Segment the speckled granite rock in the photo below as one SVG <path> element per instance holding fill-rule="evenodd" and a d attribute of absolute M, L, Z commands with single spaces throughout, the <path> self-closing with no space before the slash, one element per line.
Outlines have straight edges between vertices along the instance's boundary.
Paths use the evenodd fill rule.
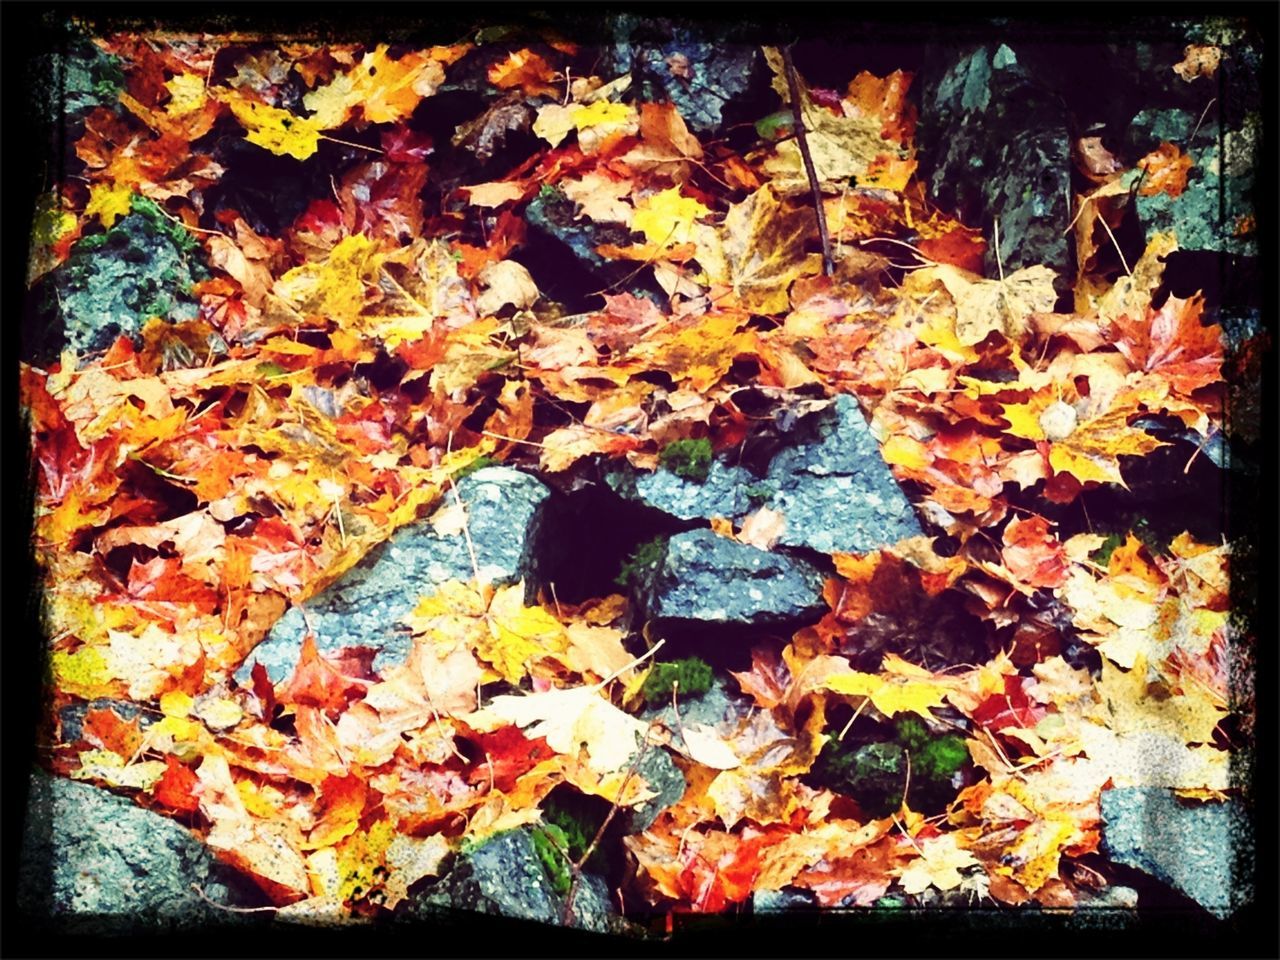
<path fill-rule="evenodd" d="M 720 516 L 740 520 L 761 506 L 783 513 L 786 523 L 777 545 L 803 547 L 825 553 L 840 552 L 862 553 L 921 533 L 919 520 L 885 462 L 855 398 L 841 394 L 828 409 L 813 416 L 806 427 L 797 431 L 796 442 L 778 452 L 770 462 L 763 480 L 744 468 L 713 460 L 705 482 L 699 483 L 663 469 L 647 473 L 620 467 L 606 475 L 606 481 L 620 495 L 638 500 L 682 520 Z"/>
<path fill-rule="evenodd" d="M 403 660 L 410 648 L 410 636 L 396 625 L 437 584 L 451 579 L 472 580 L 474 572 L 466 537 L 462 532 L 440 534 L 428 519 L 403 528 L 372 552 L 335 584 L 305 605 L 321 652 L 332 652 L 344 647 L 362 645 L 379 649 L 374 668 L 383 669 Z M 511 583 L 531 574 L 535 543 L 549 489 L 530 475 L 505 467 L 488 467 L 459 480 L 457 490 L 468 511 L 468 527 L 481 577 L 496 583 Z M 307 625 L 300 610 L 293 608 L 282 617 L 236 672 L 236 680 L 248 684 L 254 662 L 263 662 L 273 683 L 287 679 L 295 666 Z M 447 497 L 442 510 L 453 504 Z"/>
<path fill-rule="evenodd" d="M 1136 868 L 1174 887 L 1222 919 L 1253 898 L 1252 870 L 1242 869 L 1253 860 L 1252 838 L 1246 818 L 1236 801 L 1201 804 L 1183 803 L 1168 789 L 1142 787 L 1104 790 L 1101 800 L 1104 850 L 1113 861 Z"/>
<path fill-rule="evenodd" d="M 473 911 L 556 925 L 562 922 L 564 899 L 556 891 L 537 854 L 532 837 L 533 827 L 524 827 L 496 834 L 470 850 L 459 854 L 448 873 L 438 881 L 429 884 L 415 895 L 402 915 L 406 921 L 429 920 L 444 911 L 455 910 Z M 607 888 L 599 877 L 584 874 L 575 893 L 573 909 L 573 926 L 597 932 L 619 930 L 620 918 L 610 910 Z"/>
<path fill-rule="evenodd" d="M 211 907 L 191 886 L 197 883 L 209 899 L 222 905 L 259 906 L 265 901 L 250 881 L 216 861 L 212 853 L 180 824 L 134 804 L 130 799 L 99 788 L 37 771 L 33 773 L 22 847 L 18 891 L 18 905 L 40 925 L 71 933 L 173 932 L 222 923 L 242 922 L 239 915 Z"/>
<path fill-rule="evenodd" d="M 692 530 L 669 538 L 665 557 L 642 577 L 636 591 L 636 601 L 648 620 L 676 619 L 725 624 L 758 625 L 793 622 L 817 615 L 826 607 L 821 596 L 823 577 L 819 570 L 808 562 L 779 553 L 769 552 L 722 537 L 709 530 Z"/>

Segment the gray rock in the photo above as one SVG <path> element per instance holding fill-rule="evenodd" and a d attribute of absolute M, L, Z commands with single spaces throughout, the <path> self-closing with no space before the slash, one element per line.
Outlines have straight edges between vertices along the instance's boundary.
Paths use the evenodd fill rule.
<path fill-rule="evenodd" d="M 921 124 L 918 142 L 934 199 L 944 209 L 957 209 L 965 223 L 980 224 L 989 237 L 996 218 L 1000 225 L 999 265 L 993 243 L 987 253 L 986 275 L 1042 263 L 1066 277 L 1071 264 L 1069 238 L 1062 226 L 1070 221 L 1070 148 L 1066 105 L 1023 59 L 1025 52 L 997 42 L 945 56 L 940 74 L 935 67 L 923 81 L 921 91 Z"/>
<path fill-rule="evenodd" d="M 446 535 L 436 532 L 429 519 L 405 527 L 371 552 L 339 581 L 304 605 L 321 653 L 352 646 L 371 646 L 379 651 L 373 665 L 380 670 L 402 661 L 411 647 L 409 633 L 398 623 L 434 586 L 451 579 L 472 580 L 475 574 L 465 533 Z M 507 467 L 485 467 L 458 481 L 457 492 L 467 507 L 467 527 L 481 576 L 496 583 L 510 583 L 533 575 L 534 542 L 539 538 L 548 488 L 532 476 Z M 253 664 L 263 662 L 273 683 L 283 681 L 293 672 L 307 627 L 302 611 L 294 607 L 282 617 L 236 672 L 236 680 L 248 685 Z M 447 493 L 440 510 L 453 506 L 453 497 Z"/>
<path fill-rule="evenodd" d="M 818 908 L 814 897 L 809 891 L 797 888 L 784 888 L 780 890 L 758 890 L 753 892 L 751 898 L 752 912 L 756 914 L 770 914 L 794 911 L 812 911 Z"/>
<path fill-rule="evenodd" d="M 1179 801 L 1170 790 L 1143 787 L 1106 790 L 1101 797 L 1104 852 L 1117 863 L 1133 867 L 1177 889 L 1222 919 L 1253 898 L 1252 870 L 1253 846 L 1248 821 L 1236 801 L 1193 805 Z"/>
<path fill-rule="evenodd" d="M 758 45 L 748 42 L 735 42 L 719 28 L 713 38 L 696 25 L 665 18 L 620 14 L 612 21 L 617 43 L 607 50 L 603 72 L 612 76 L 629 74 L 635 79 L 637 92 L 644 100 L 674 103 L 682 117 L 693 131 L 704 134 L 721 129 L 724 110 L 746 92 L 761 64 Z"/>
<path fill-rule="evenodd" d="M 137 336 L 146 322 L 154 316 L 173 321 L 195 318 L 198 304 L 189 292 L 194 283 L 208 275 L 200 248 L 185 229 L 170 222 L 152 201 L 135 196 L 131 212 L 117 221 L 110 230 L 78 241 L 67 260 L 45 277 L 41 306 L 34 312 L 38 325 L 28 329 L 24 351 L 36 358 L 54 355 L 65 345 L 81 353 L 104 350 L 120 335 Z M 211 348 L 226 349 L 219 339 Z"/>
<path fill-rule="evenodd" d="M 715 459 L 711 462 L 706 479 L 700 482 L 682 477 L 665 468 L 646 473 L 625 465 L 606 474 L 605 481 L 619 495 L 641 501 L 679 519 L 687 520 L 717 516 L 739 518 L 750 512 L 754 505 L 768 502 L 762 482 L 746 468 L 727 465 L 723 460 Z"/>
<path fill-rule="evenodd" d="M 1181 250 L 1213 251 L 1253 256 L 1258 254 L 1256 230 L 1243 234 L 1238 232 L 1238 225 L 1254 215 L 1255 166 L 1260 146 L 1260 124 L 1253 124 L 1237 131 L 1230 131 L 1218 142 L 1216 123 L 1196 134 L 1195 144 L 1184 151 L 1194 163 L 1188 172 L 1186 189 L 1176 198 L 1163 191 L 1149 196 L 1136 195 L 1136 209 L 1149 241 L 1154 234 L 1173 232 Z M 1166 111 L 1179 116 L 1179 123 L 1169 122 L 1167 126 L 1183 126 L 1182 142 L 1195 127 L 1195 118 L 1183 111 Z"/>
<path fill-rule="evenodd" d="M 686 778 L 667 751 L 661 747 L 654 746 L 648 749 L 635 770 L 658 795 L 633 807 L 621 809 L 617 815 L 621 822 L 623 831 L 628 834 L 639 833 L 651 826 L 661 812 L 680 800 L 687 787 Z"/>
<path fill-rule="evenodd" d="M 556 889 L 539 856 L 533 840 L 534 827 L 527 826 L 497 834 L 470 850 L 460 853 L 448 873 L 413 895 L 404 913 L 406 920 L 428 920 L 448 910 L 462 910 L 559 925 L 563 920 L 564 898 Z M 599 876 L 583 874 L 575 891 L 572 926 L 598 932 L 608 932 L 619 929 L 620 919 L 610 908 L 607 888 Z"/>
<path fill-rule="evenodd" d="M 884 461 L 855 398 L 842 393 L 831 410 L 817 417 L 815 442 L 785 449 L 775 456 L 767 470 L 766 485 L 777 490 L 768 503 L 786 516 L 786 528 L 777 543 L 784 546 L 802 546 L 825 553 L 838 551 L 860 553 L 922 533 L 914 511 Z"/>
<path fill-rule="evenodd" d="M 191 886 L 197 883 L 211 901 L 228 906 L 257 906 L 265 901 L 250 881 L 216 860 L 211 852 L 180 824 L 134 804 L 131 800 L 91 785 L 35 771 L 32 776 L 19 872 L 18 903 L 40 926 L 55 925 L 58 930 L 75 933 L 171 932 L 238 920 L 239 915 L 214 909 Z"/>
<path fill-rule="evenodd" d="M 769 552 L 716 535 L 709 528 L 682 533 L 670 538 L 664 559 L 641 578 L 636 591 L 637 604 L 648 620 L 689 620 L 724 624 L 763 625 L 798 621 L 818 615 L 826 607 L 821 597 L 823 577 L 818 569 L 808 562 L 783 554 Z"/>
<path fill-rule="evenodd" d="M 776 453 L 761 480 L 745 468 L 714 460 L 704 483 L 680 477 L 665 469 L 643 474 L 626 466 L 606 474 L 606 482 L 618 493 L 684 520 L 720 516 L 739 521 L 761 506 L 783 513 L 786 523 L 778 545 L 810 548 L 823 553 L 840 552 L 862 553 L 922 533 L 916 514 L 885 463 L 855 398 L 841 394 L 832 406 L 812 417 L 807 428 L 797 431 L 796 442 Z"/>

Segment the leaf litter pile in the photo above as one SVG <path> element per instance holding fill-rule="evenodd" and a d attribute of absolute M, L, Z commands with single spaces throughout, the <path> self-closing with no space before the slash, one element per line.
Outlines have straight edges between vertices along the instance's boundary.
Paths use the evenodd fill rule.
<path fill-rule="evenodd" d="M 1201 322 L 1201 298 L 1156 297 L 1175 236 L 1159 235 L 1129 271 L 1090 272 L 1135 178 L 1115 163 L 1077 203 L 1075 308 L 1065 312 L 1047 267 L 981 275 L 987 237 L 932 205 L 916 173 L 911 75 L 857 73 L 843 90 L 812 89 L 767 47 L 777 112 L 736 141 L 695 135 L 675 104 L 637 100 L 629 76 L 592 76 L 590 53 L 564 41 L 415 48 L 201 36 L 117 35 L 96 42 L 125 68 L 116 101 L 90 110 L 72 147 L 80 171 L 47 200 L 37 230 L 32 280 L 78 256 L 131 217 L 144 217 L 193 268 L 187 302 L 162 304 L 140 330 L 95 349 L 71 342 L 52 362 L 21 369 L 38 479 L 35 533 L 51 662 L 52 709 L 101 698 L 133 702 L 152 722 L 91 706 L 76 740 L 53 735 L 43 760 L 55 773 L 105 786 L 181 823 L 257 883 L 282 915 L 381 916 L 486 838 L 542 819 L 552 789 L 596 797 L 618 814 L 655 795 L 638 768 L 645 751 L 668 751 L 689 785 L 645 830 L 606 843 L 618 899 L 632 918 L 740 910 L 756 891 L 808 890 L 823 907 L 902 903 L 1087 905 L 1109 881 L 1099 849 L 1103 791 L 1153 785 L 1206 804 L 1229 796 L 1233 755 L 1247 749 L 1249 702 L 1230 669 L 1239 637 L 1228 609 L 1228 545 L 1182 534 L 1156 546 L 1127 531 L 1061 533 L 1057 522 L 1085 491 L 1125 486 L 1123 467 L 1165 445 L 1142 422 L 1169 417 L 1206 442 L 1225 426 L 1222 331 Z M 323 656 L 308 636 L 293 676 L 274 685 L 259 665 L 247 686 L 231 676 L 279 617 L 331 585 L 394 530 L 456 499 L 452 482 L 475 465 L 500 461 L 567 489 L 605 460 L 662 470 L 673 448 L 730 455 L 772 424 L 842 393 L 853 396 L 930 533 L 865 554 L 827 556 L 826 614 L 792 634 L 761 639 L 728 673 L 736 711 L 717 727 L 680 722 L 680 694 L 707 680 L 661 662 L 621 593 L 567 603 L 524 583 L 442 582 L 400 626 L 413 640 L 406 661 L 377 673 L 363 648 Z M 558 209 L 618 281 L 573 307 L 557 302 L 516 257 L 530 244 L 526 209 Z M 237 210 L 235 174 L 214 150 L 224 142 L 293 166 L 310 195 L 288 222 L 268 225 Z M 436 95 L 456 76 L 481 77 L 488 102 L 444 143 L 426 131 Z M 901 757 L 878 801 L 857 788 L 877 774 L 850 762 L 846 743 L 871 728 Z M 953 664 L 923 641 L 950 610 L 979 625 L 981 657 Z M 765 507 L 743 521 L 712 519 L 716 534 L 768 549 L 780 519 Z M 1187 168 L 1161 150 L 1142 160 L 1143 190 L 1179 191 Z M 794 111 L 802 115 L 834 269 L 827 275 Z M 509 136 L 532 144 L 512 166 L 493 165 Z M 674 723 L 639 719 L 650 701 L 675 705 Z M 604 833 L 588 834 L 573 856 L 575 876 Z"/>

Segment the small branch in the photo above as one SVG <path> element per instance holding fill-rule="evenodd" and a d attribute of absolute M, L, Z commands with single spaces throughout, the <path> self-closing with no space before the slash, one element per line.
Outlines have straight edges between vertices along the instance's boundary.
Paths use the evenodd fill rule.
<path fill-rule="evenodd" d="M 833 276 L 834 265 L 822 201 L 822 195 L 807 139 L 807 134 L 802 115 L 798 78 L 792 59 L 790 46 L 784 46 L 781 50 L 790 95 L 791 107 L 795 125 L 795 134 L 812 193 L 822 251 L 824 276 Z"/>
<path fill-rule="evenodd" d="M 210 906 L 222 911 L 245 914 L 266 912 L 275 914 L 279 909 L 273 906 L 255 907 L 237 907 L 220 903 L 210 898 L 199 884 L 192 882 L 191 887 L 201 899 Z"/>
<path fill-rule="evenodd" d="M 569 888 L 566 894 L 562 916 L 562 926 L 571 926 L 574 917 L 573 906 L 579 881 L 583 867 L 593 854 L 618 810 L 626 788 L 651 745 L 650 735 L 657 721 L 656 718 L 649 723 L 640 746 L 620 785 L 615 799 L 588 846 L 576 862 L 570 861 L 571 880 Z"/>

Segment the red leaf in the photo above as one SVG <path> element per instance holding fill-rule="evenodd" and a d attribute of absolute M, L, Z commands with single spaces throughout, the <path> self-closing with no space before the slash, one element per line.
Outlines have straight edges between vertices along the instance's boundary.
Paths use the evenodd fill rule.
<path fill-rule="evenodd" d="M 470 784 L 484 783 L 492 779 L 494 789 L 500 792 L 508 792 L 514 787 L 519 777 L 542 761 L 553 755 L 544 738 L 527 739 L 517 726 L 508 726 L 486 733 L 471 733 L 465 738 L 479 749 L 480 757 L 475 765 L 466 773 L 466 781 Z"/>
<path fill-rule="evenodd" d="M 293 674 L 277 695 L 280 703 L 297 704 L 332 710 L 343 710 L 349 701 L 366 689 L 367 684 L 364 680 L 344 676 L 337 665 L 320 655 L 315 644 L 314 634 L 308 633 L 304 638 L 297 665 Z"/>
<path fill-rule="evenodd" d="M 260 662 L 255 662 L 251 672 L 253 691 L 262 707 L 262 719 L 269 723 L 273 717 L 276 705 L 275 691 L 265 666 Z"/>
<path fill-rule="evenodd" d="M 1004 544 L 1002 556 L 1006 568 L 1017 578 L 1030 586 L 1056 588 L 1065 583 L 1068 569 L 1065 553 L 1061 543 L 1051 534 L 1048 522 L 1042 517 L 1036 516 L 1025 520 L 1015 518 L 1007 526 L 1003 534 Z"/>
<path fill-rule="evenodd" d="M 1045 707 L 1030 700 L 1024 689 L 1024 679 L 1017 675 L 1007 675 L 1005 679 L 1005 690 L 1003 694 L 995 694 L 983 701 L 971 714 L 971 720 L 993 732 L 1009 727 L 1032 728 L 1046 715 Z"/>
<path fill-rule="evenodd" d="M 194 795 L 194 790 L 199 781 L 196 775 L 187 767 L 170 755 L 165 757 L 166 769 L 154 787 L 154 796 L 160 803 L 177 810 L 192 812 L 199 809 L 199 799 Z"/>

